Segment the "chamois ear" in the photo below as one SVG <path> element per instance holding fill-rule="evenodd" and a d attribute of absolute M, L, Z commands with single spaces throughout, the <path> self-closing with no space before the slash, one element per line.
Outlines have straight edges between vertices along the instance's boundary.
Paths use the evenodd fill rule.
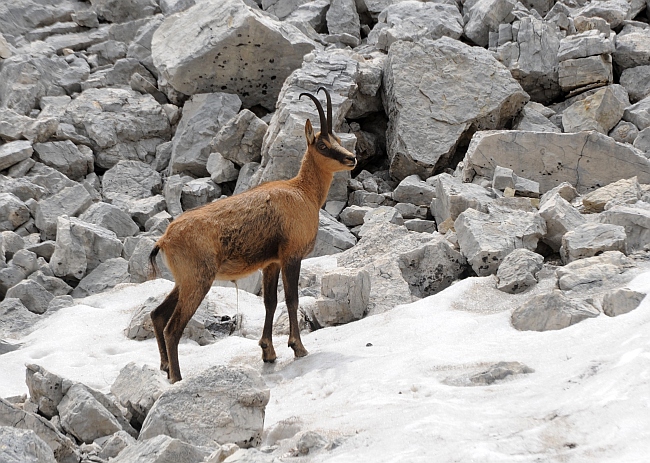
<path fill-rule="evenodd" d="M 315 141 L 315 136 L 311 122 L 308 118 L 305 124 L 305 134 L 308 144 L 308 145 L 312 145 Z"/>

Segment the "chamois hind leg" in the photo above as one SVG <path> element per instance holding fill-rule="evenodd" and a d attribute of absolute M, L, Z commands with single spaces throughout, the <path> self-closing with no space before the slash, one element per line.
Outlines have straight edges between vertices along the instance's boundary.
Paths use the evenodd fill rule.
<path fill-rule="evenodd" d="M 169 375 L 169 365 L 165 340 L 164 335 L 164 329 L 172 315 L 177 305 L 179 292 L 177 285 L 173 289 L 158 307 L 151 311 L 151 316 L 153 327 L 159 350 L 161 362 L 160 365 L 160 369 Z"/>
<path fill-rule="evenodd" d="M 276 359 L 276 354 L 273 346 L 272 337 L 272 328 L 274 315 L 277 305 L 277 291 L 280 269 L 278 264 L 273 263 L 263 269 L 263 293 L 264 303 L 266 311 L 265 322 L 262 336 L 259 342 L 263 352 L 262 357 L 264 362 L 273 363 Z"/>
<path fill-rule="evenodd" d="M 290 323 L 290 331 L 288 344 L 294 351 L 295 357 L 303 357 L 309 354 L 303 345 L 300 336 L 300 330 L 298 324 L 297 312 L 298 308 L 298 285 L 301 263 L 302 262 L 298 259 L 285 263 L 282 268 L 282 272 L 287 309 Z"/>
<path fill-rule="evenodd" d="M 187 283 L 179 285 L 179 296 L 176 308 L 164 329 L 164 335 L 169 363 L 169 369 L 168 376 L 171 382 L 174 383 L 182 379 L 180 371 L 178 356 L 178 345 L 186 326 L 210 288 L 212 280 L 204 281 L 199 280 L 191 283 Z"/>

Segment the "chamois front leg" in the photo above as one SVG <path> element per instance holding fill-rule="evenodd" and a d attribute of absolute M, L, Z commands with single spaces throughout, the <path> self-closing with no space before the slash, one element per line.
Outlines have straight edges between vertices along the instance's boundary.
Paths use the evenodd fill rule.
<path fill-rule="evenodd" d="M 173 289 L 158 307 L 151 311 L 151 316 L 153 327 L 159 350 L 161 362 L 160 365 L 160 369 L 169 375 L 169 364 L 166 345 L 164 337 L 164 329 L 172 315 L 177 305 L 179 292 L 177 285 Z"/>
<path fill-rule="evenodd" d="M 301 259 L 295 259 L 284 264 L 282 268 L 282 272 L 287 309 L 290 323 L 290 331 L 288 344 L 294 351 L 295 357 L 303 357 L 309 354 L 303 345 L 300 336 L 300 330 L 298 324 L 297 312 L 299 303 L 298 292 L 298 285 L 301 263 Z"/>
<path fill-rule="evenodd" d="M 266 311 L 265 322 L 262 336 L 258 344 L 262 349 L 263 353 L 262 357 L 264 362 L 271 363 L 275 362 L 276 356 L 272 341 L 272 328 L 274 315 L 277 305 L 277 291 L 280 269 L 278 264 L 273 263 L 263 269 L 263 293 L 264 303 Z"/>

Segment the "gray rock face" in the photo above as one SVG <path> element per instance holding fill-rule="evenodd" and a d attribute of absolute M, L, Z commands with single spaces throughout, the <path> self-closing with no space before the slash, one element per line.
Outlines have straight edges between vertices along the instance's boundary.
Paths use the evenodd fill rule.
<path fill-rule="evenodd" d="M 128 236 L 132 236 L 139 232 L 139 227 L 132 219 L 130 215 L 114 205 L 102 202 L 99 202 L 92 205 L 84 212 L 79 216 L 80 220 L 100 226 L 114 232 L 118 238 L 124 238 Z"/>
<path fill-rule="evenodd" d="M 362 318 L 368 307 L 371 285 L 369 272 L 362 269 L 350 269 L 338 268 L 322 275 L 321 286 L 322 297 L 317 300 L 312 314 L 321 326 L 333 326 L 348 323 Z"/>
<path fill-rule="evenodd" d="M 532 107 L 531 102 L 529 102 L 524 108 L 512 128 L 516 130 L 539 132 L 553 132 L 560 133 L 561 129 L 553 123 L 544 115 Z"/>
<path fill-rule="evenodd" d="M 225 158 L 240 166 L 250 162 L 259 162 L 261 159 L 261 151 L 263 139 L 268 127 L 266 123 L 257 117 L 251 111 L 244 109 L 222 127 L 217 134 L 211 143 L 213 147 L 212 151 L 217 151 Z"/>
<path fill-rule="evenodd" d="M 33 152 L 31 141 L 14 141 L 3 144 L 5 145 L 0 145 L 0 171 L 8 168 L 26 159 L 30 158 Z"/>
<path fill-rule="evenodd" d="M 559 330 L 577 323 L 585 319 L 597 317 L 600 313 L 597 309 L 587 302 L 569 298 L 560 291 L 554 291 L 536 296 L 520 307 L 514 310 L 511 316 L 512 326 L 521 331 L 540 331 Z"/>
<path fill-rule="evenodd" d="M 35 281 L 27 279 L 22 281 L 8 289 L 6 293 L 7 298 L 18 298 L 26 308 L 32 312 L 39 314 L 43 314 L 47 310 L 49 302 L 55 297 L 39 284 Z"/>
<path fill-rule="evenodd" d="M 387 132 L 387 149 L 391 165 L 390 172 L 392 177 L 402 179 L 409 175 L 417 174 L 424 178 L 430 177 L 435 169 L 441 167 L 454 154 L 459 141 L 474 129 L 483 130 L 501 127 L 519 112 L 528 99 L 527 95 L 505 67 L 495 60 L 489 52 L 480 48 L 468 46 L 450 38 L 442 38 L 434 42 L 425 39 L 417 43 L 405 42 L 395 43 L 389 51 L 384 74 L 384 104 L 389 120 Z"/>
<path fill-rule="evenodd" d="M 561 89 L 566 92 L 585 87 L 598 86 L 605 84 L 611 84 L 613 81 L 613 75 L 612 60 L 610 55 L 599 55 L 584 58 L 570 59 L 561 62 L 559 66 L 558 76 Z"/>
<path fill-rule="evenodd" d="M 464 181 L 470 181 L 477 175 L 487 178 L 493 178 L 495 165 L 507 167 L 527 178 L 539 182 L 541 194 L 564 182 L 570 183 L 582 194 L 623 178 L 629 178 L 637 175 L 641 183 L 650 182 L 650 161 L 629 145 L 620 144 L 605 135 L 595 132 L 584 132 L 569 134 L 541 133 L 514 131 L 485 131 L 476 133 L 473 137 L 464 160 L 463 175 Z"/>
<path fill-rule="evenodd" d="M 615 63 L 622 69 L 626 69 L 638 66 L 643 66 L 650 65 L 650 29 L 638 27 L 631 24 L 627 24 L 616 37 L 616 49 L 613 55 Z"/>
<path fill-rule="evenodd" d="M 625 121 L 620 121 L 609 134 L 609 136 L 619 143 L 626 143 L 633 144 L 639 133 L 639 132 L 635 125 L 629 122 Z"/>
<path fill-rule="evenodd" d="M 615 205 L 599 215 L 598 220 L 602 223 L 617 225 L 624 227 L 627 241 L 627 251 L 632 252 L 647 249 L 650 238 L 650 206 L 643 203 L 638 203 L 642 207 L 635 207 L 623 205 Z"/>
<path fill-rule="evenodd" d="M 109 201 L 115 201 L 127 199 L 132 200 L 147 198 L 151 197 L 154 193 L 160 190 L 162 186 L 161 175 L 148 165 L 140 161 L 120 161 L 105 173 L 103 179 L 103 188 L 102 193 L 105 200 Z"/>
<path fill-rule="evenodd" d="M 650 127 L 647 127 L 640 132 L 634 141 L 633 146 L 643 152 L 645 157 L 650 157 Z"/>
<path fill-rule="evenodd" d="M 316 257 L 326 255 L 336 254 L 351 248 L 355 245 L 357 241 L 354 235 L 343 225 L 336 220 L 327 211 L 319 210 L 319 227 L 314 248 L 309 257 Z"/>
<path fill-rule="evenodd" d="M 187 210 L 198 207 L 213 201 L 215 199 L 221 195 L 221 188 L 214 183 L 211 179 L 206 178 L 191 180 L 184 185 L 181 194 L 181 203 L 184 210 Z"/>
<path fill-rule="evenodd" d="M 11 338 L 19 338 L 32 332 L 34 325 L 40 318 L 38 315 L 28 310 L 19 299 L 5 298 L 0 304 L 0 338 L 4 339 Z"/>
<path fill-rule="evenodd" d="M 99 264 L 113 258 L 120 257 L 122 250 L 122 244 L 114 233 L 102 227 L 84 222 L 78 219 L 63 216 L 58 218 L 55 250 L 50 262 L 52 270 L 56 276 L 80 280 L 88 273 L 95 269 Z"/>
<path fill-rule="evenodd" d="M 114 22 L 124 22 L 147 17 L 153 15 L 158 9 L 158 2 L 154 0 L 91 0 L 91 4 L 98 15 L 104 17 L 107 21 Z"/>
<path fill-rule="evenodd" d="M 544 242 L 557 252 L 562 245 L 562 238 L 568 232 L 575 229 L 585 223 L 586 219 L 566 200 L 559 193 L 553 193 L 546 197 L 544 202 L 541 205 L 539 211 L 540 216 L 546 221 L 547 233 L 543 238 Z"/>
<path fill-rule="evenodd" d="M 589 193 L 582 198 L 582 202 L 585 212 L 590 213 L 598 213 L 602 212 L 615 204 L 635 204 L 637 200 L 641 199 L 642 193 L 637 177 L 625 178 L 608 184 Z"/>
<path fill-rule="evenodd" d="M 150 162 L 154 159 L 156 146 L 169 139 L 171 132 L 169 120 L 160 104 L 150 95 L 144 95 L 131 90 L 114 88 L 92 88 L 84 91 L 67 106 L 62 121 L 75 127 L 76 131 L 91 140 L 96 155 L 95 164 L 104 169 L 109 169 L 122 160 L 135 160 Z"/>
<path fill-rule="evenodd" d="M 357 46 L 361 43 L 360 30 L 360 20 L 356 5 L 355 0 L 331 0 L 329 9 L 326 14 L 327 25 L 329 34 L 343 43 L 353 47 Z"/>
<path fill-rule="evenodd" d="M 625 109 L 623 117 L 624 120 L 634 123 L 639 130 L 641 131 L 646 128 L 650 127 L 650 97 L 646 97 L 633 105 Z"/>
<path fill-rule="evenodd" d="M 159 369 L 146 365 L 139 367 L 133 362 L 129 362 L 121 371 L 111 387 L 111 393 L 118 398 L 121 405 L 125 407 L 132 414 L 134 419 L 141 425 L 155 402 L 165 390 L 169 388 L 169 384 L 166 379 L 161 373 Z"/>
<path fill-rule="evenodd" d="M 515 18 L 511 13 L 515 5 L 515 0 L 477 0 L 470 5 L 464 12 L 468 17 L 465 27 L 465 35 L 478 45 L 484 47 L 488 45 L 489 32 L 497 30 L 500 24 L 509 23 Z"/>
<path fill-rule="evenodd" d="M 559 61 L 564 61 L 568 59 L 584 58 L 590 56 L 595 56 L 603 54 L 611 54 L 615 49 L 613 36 L 608 37 L 606 34 L 594 29 L 568 36 L 561 40 L 558 52 L 558 57 Z"/>
<path fill-rule="evenodd" d="M 387 51 L 393 43 L 399 40 L 414 41 L 424 38 L 435 40 L 444 36 L 459 39 L 463 32 L 463 19 L 456 5 L 447 3 L 428 3 L 406 0 L 391 5 L 378 16 L 379 23 L 373 29 L 369 35 L 368 41 L 382 50 Z"/>
<path fill-rule="evenodd" d="M 416 174 L 405 178 L 398 185 L 393 192 L 392 196 L 395 201 L 417 205 L 422 205 L 429 206 L 436 195 L 436 189 L 428 183 L 421 180 Z"/>
<path fill-rule="evenodd" d="M 473 209 L 469 209 L 460 214 L 454 223 L 461 251 L 478 276 L 484 276 L 496 273 L 501 263 L 506 256 L 516 249 L 521 248 L 532 250 L 536 248 L 539 239 L 546 234 L 546 225 L 544 220 L 539 214 L 517 210 L 495 207 L 489 207 L 489 213 L 484 213 Z"/>
<path fill-rule="evenodd" d="M 627 253 L 625 229 L 621 226 L 608 224 L 592 223 L 585 223 L 566 233 L 562 238 L 562 245 L 560 252 L 563 262 L 568 263 L 582 258 L 595 256 L 601 254 L 606 251 L 618 251 Z"/>
<path fill-rule="evenodd" d="M 237 179 L 239 175 L 239 172 L 232 161 L 226 159 L 218 152 L 212 152 L 209 157 L 206 164 L 206 169 L 210 175 L 211 180 L 215 183 L 222 183 L 232 181 Z"/>
<path fill-rule="evenodd" d="M 235 442 L 239 447 L 252 447 L 260 445 L 264 419 L 264 411 L 271 395 L 259 373 L 249 368 L 216 366 L 172 386 L 161 395 L 148 414 L 138 440 L 146 440 L 161 434 L 165 434 L 194 445 L 214 446 L 217 444 Z M 203 424 L 199 427 L 195 426 L 196 421 Z"/>
<path fill-rule="evenodd" d="M 173 463 L 181 461 L 189 463 L 200 463 L 212 453 L 213 448 L 193 445 L 180 440 L 163 435 L 159 435 L 128 447 L 111 460 L 112 463 L 128 463 L 136 461 L 142 463 Z"/>
<path fill-rule="evenodd" d="M 314 49 L 316 45 L 293 26 L 280 22 L 248 6 L 241 0 L 210 0 L 194 6 L 179 14 L 167 17 L 154 34 L 152 41 L 152 53 L 154 64 L 161 74 L 176 90 L 189 95 L 206 92 L 223 91 L 239 95 L 247 108 L 258 104 L 273 110 L 283 82 L 293 70 L 299 67 L 305 54 Z M 184 43 L 183 47 L 178 48 L 177 43 Z"/>
<path fill-rule="evenodd" d="M 0 426 L 0 447 L 2 450 L 2 455 L 3 463 L 56 463 L 52 449 L 40 438 L 31 430 L 22 430 L 7 426 Z"/>
<path fill-rule="evenodd" d="M 220 129 L 236 115 L 241 105 L 241 101 L 238 96 L 224 93 L 205 93 L 194 95 L 184 106 L 183 115 L 173 138 L 172 155 L 170 162 L 171 173 L 187 172 L 200 177 L 209 176 L 206 166 L 210 150 L 210 142 Z"/>
<path fill-rule="evenodd" d="M 630 260 L 622 253 L 618 251 L 608 251 L 598 256 L 577 260 L 557 269 L 558 285 L 560 289 L 565 291 L 576 290 L 589 290 L 601 286 L 606 280 L 622 273 L 633 266 Z"/>
<path fill-rule="evenodd" d="M 313 103 L 305 98 L 299 100 L 299 94 L 303 92 L 315 93 L 319 87 L 324 85 L 332 97 L 333 131 L 341 137 L 344 147 L 354 149 L 354 144 L 346 143 L 345 137 L 338 130 L 352 104 L 351 99 L 359 89 L 356 82 L 359 72 L 359 63 L 343 50 L 331 50 L 322 52 L 314 52 L 306 56 L 302 67 L 291 74 L 285 82 L 279 97 L 276 110 L 270 122 L 262 147 L 262 159 L 261 166 L 255 177 L 254 185 L 269 181 L 292 178 L 298 173 L 301 160 L 306 148 L 304 130 L 306 119 L 310 119 L 316 132 L 320 131 L 318 114 Z"/>
<path fill-rule="evenodd" d="M 631 68 L 625 69 L 620 76 L 620 85 L 624 87 L 628 92 L 631 103 L 635 103 L 650 95 L 650 65 L 646 65 L 644 66 L 638 66 Z"/>
<path fill-rule="evenodd" d="M 38 202 L 35 208 L 35 225 L 41 232 L 41 236 L 45 239 L 54 239 L 56 236 L 58 218 L 65 215 L 72 216 L 77 216 L 88 208 L 92 203 L 92 198 L 84 186 L 79 183 L 74 186 L 65 188 L 56 194 Z"/>
<path fill-rule="evenodd" d="M 36 404 L 39 412 L 49 419 L 58 414 L 57 407 L 63 398 L 64 392 L 71 384 L 64 384 L 64 379 L 61 377 L 48 371 L 39 365 L 33 364 L 28 364 L 26 374 L 26 383 L 29 389 L 30 401 Z"/>
<path fill-rule="evenodd" d="M 627 313 L 637 308 L 646 296 L 646 294 L 635 291 L 626 288 L 622 288 L 612 292 L 608 292 L 604 295 L 603 302 L 603 311 L 607 316 L 614 317 Z"/>
<path fill-rule="evenodd" d="M 449 219 L 455 221 L 462 212 L 470 208 L 484 212 L 488 212 L 488 205 L 494 200 L 487 190 L 477 185 L 469 183 L 463 183 L 458 179 L 448 174 L 440 174 L 429 181 L 435 186 L 436 197 L 431 203 L 431 212 L 435 219 L 436 223 L 440 224 Z"/>
<path fill-rule="evenodd" d="M 79 181 L 89 173 L 94 171 L 94 159 L 92 151 L 87 147 L 82 145 L 78 147 L 70 140 L 56 142 L 40 143 L 34 144 L 34 149 L 37 155 L 39 161 L 57 170 L 67 176 L 72 180 Z"/>
<path fill-rule="evenodd" d="M 0 193 L 0 231 L 13 231 L 30 219 L 30 211 L 23 201 L 11 193 Z"/>
<path fill-rule="evenodd" d="M 41 439 L 47 444 L 54 453 L 54 457 L 58 463 L 78 463 L 81 459 L 72 441 L 57 430 L 51 422 L 36 414 L 25 411 L 11 404 L 4 399 L 0 399 L 0 426 L 8 426 L 16 429 L 25 430 L 32 430 Z"/>
<path fill-rule="evenodd" d="M 130 282 L 130 275 L 128 271 L 128 261 L 120 257 L 109 259 L 101 263 L 80 281 L 76 288 L 72 292 L 72 297 L 84 297 L 99 293 L 114 287 L 119 284 Z"/>
<path fill-rule="evenodd" d="M 502 291 L 513 294 L 520 293 L 537 284 L 537 273 L 542 269 L 544 258 L 540 255 L 533 252 L 527 249 L 520 248 L 513 251 L 504 258 L 497 271 L 497 288 Z"/>
<path fill-rule="evenodd" d="M 629 100 L 626 92 L 621 86 L 613 85 L 600 90 L 589 96 L 572 104 L 562 114 L 562 125 L 565 132 L 574 132 L 590 130 L 594 130 L 607 135 L 620 120 L 623 116 L 625 108 L 629 106 Z"/>
<path fill-rule="evenodd" d="M 504 64 L 534 101 L 545 103 L 550 102 L 560 96 L 558 69 L 559 68 L 558 53 L 560 46 L 560 32 L 556 25 L 537 19 L 531 15 L 514 22 L 512 26 L 505 24 L 498 26 L 499 45 L 496 49 L 495 55 L 500 62 Z"/>

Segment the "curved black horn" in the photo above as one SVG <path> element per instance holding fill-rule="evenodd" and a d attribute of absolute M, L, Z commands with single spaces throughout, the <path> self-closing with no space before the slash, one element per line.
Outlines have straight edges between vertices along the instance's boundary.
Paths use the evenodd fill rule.
<path fill-rule="evenodd" d="M 316 92 L 318 93 L 322 90 L 323 90 L 326 96 L 327 102 L 327 111 L 328 129 L 328 133 L 331 134 L 333 129 L 332 124 L 332 109 L 331 98 L 329 92 L 323 87 L 319 87 L 318 91 Z"/>
<path fill-rule="evenodd" d="M 299 100 L 302 96 L 306 96 L 313 100 L 315 104 L 319 114 L 320 120 L 321 132 L 328 129 L 327 121 L 326 121 L 324 112 L 320 102 L 314 95 L 307 93 L 301 93 L 299 97 Z"/>

